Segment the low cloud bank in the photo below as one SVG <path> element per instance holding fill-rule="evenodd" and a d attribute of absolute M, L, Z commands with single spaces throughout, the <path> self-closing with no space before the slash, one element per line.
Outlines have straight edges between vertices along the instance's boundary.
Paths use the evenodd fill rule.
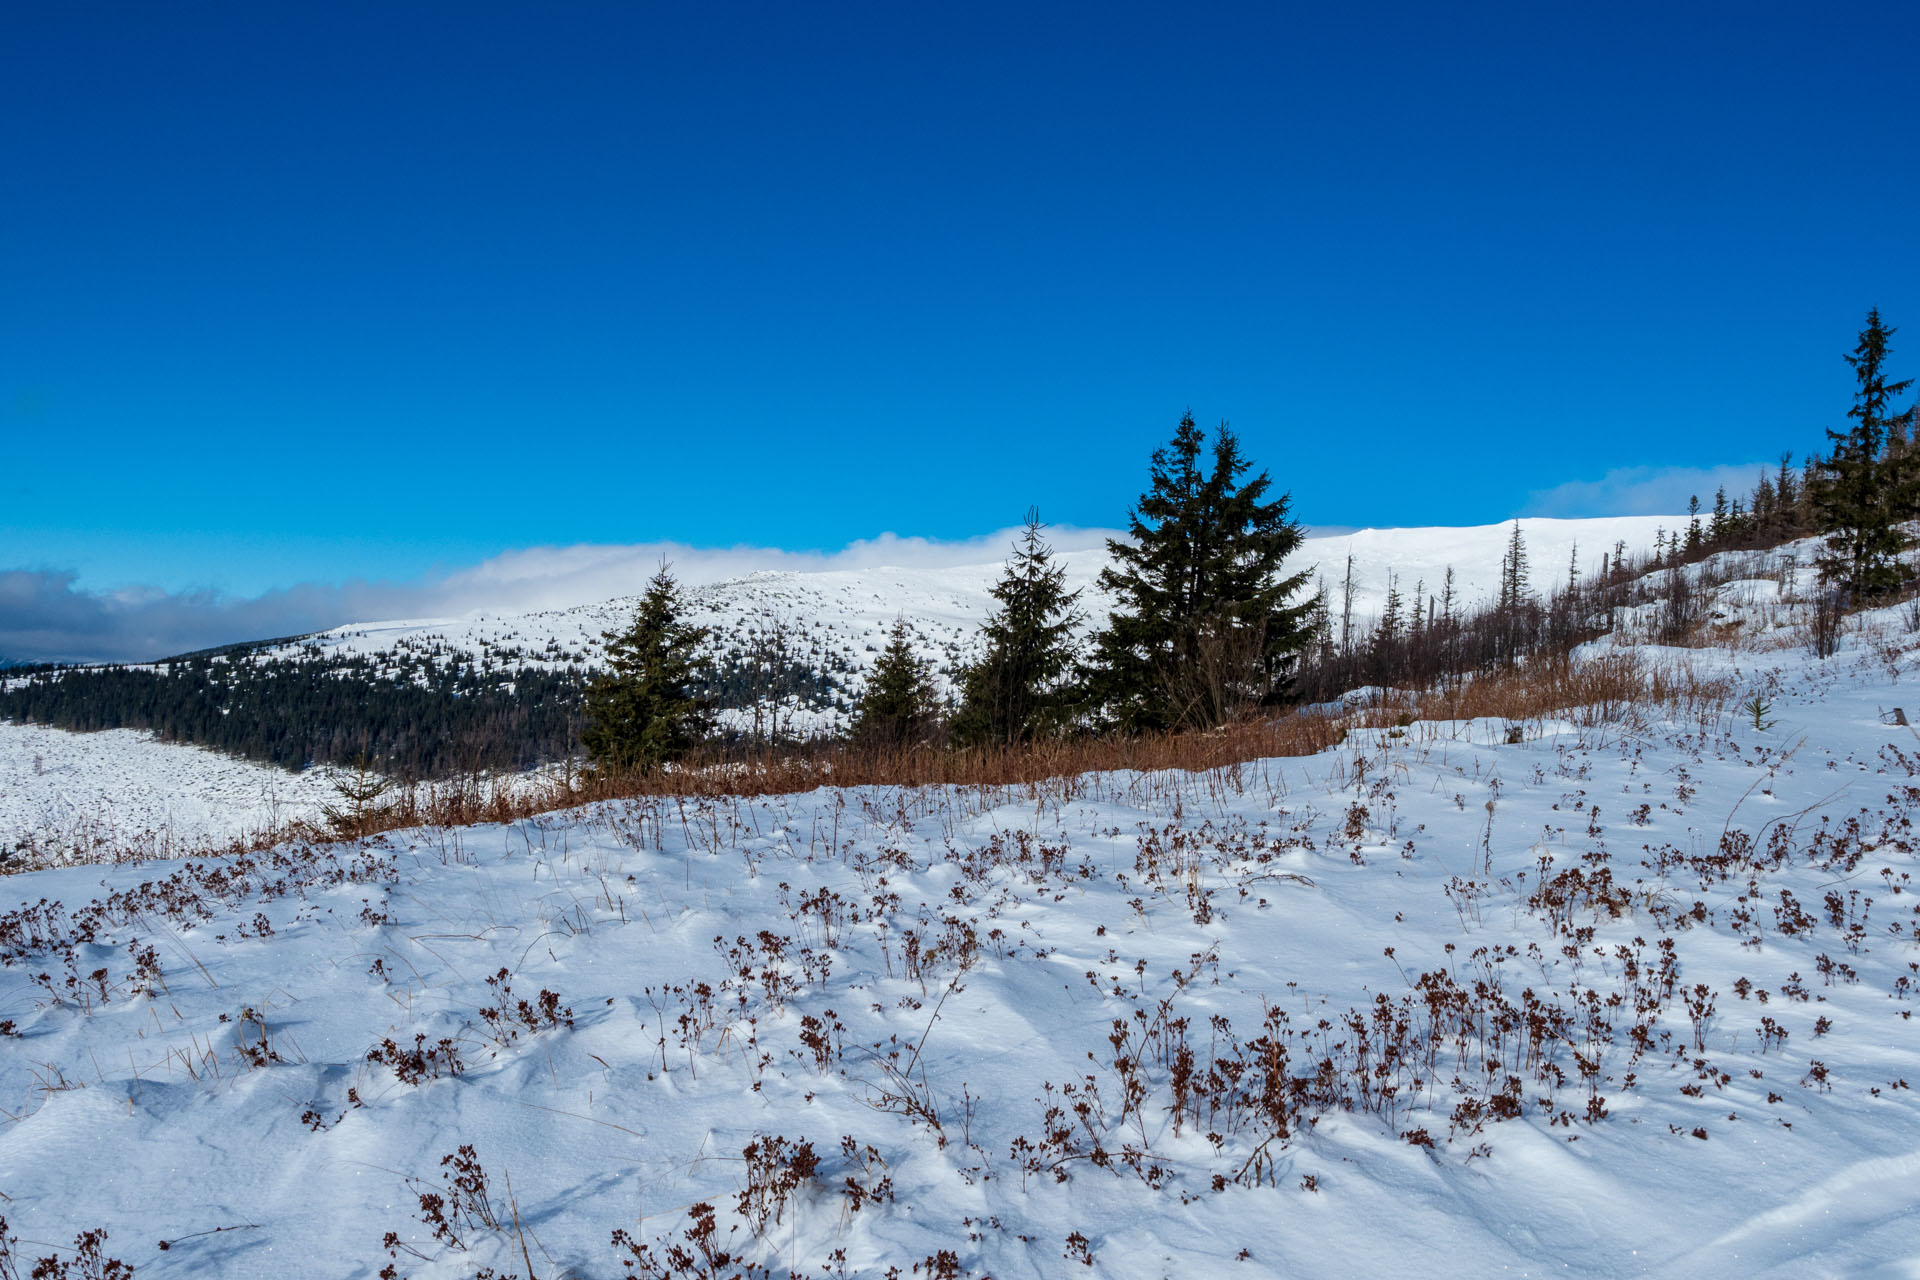
<path fill-rule="evenodd" d="M 1609 470 L 1598 480 L 1569 482 L 1530 493 L 1522 514 L 1529 516 L 1580 518 L 1616 515 L 1656 515 L 1687 510 L 1689 498 L 1698 495 L 1704 510 L 1710 510 L 1716 490 L 1724 486 L 1731 498 L 1747 499 L 1762 472 L 1774 473 L 1778 463 L 1750 463 L 1701 468 L 1663 467 L 1628 467 Z"/>
<path fill-rule="evenodd" d="M 698 548 L 672 543 L 539 547 L 510 551 L 448 574 L 406 582 L 305 583 L 243 599 L 206 591 L 167 592 L 143 587 L 103 592 L 81 589 L 71 571 L 0 570 L 0 662 L 139 662 L 242 641 L 310 633 L 351 622 L 456 617 L 480 610 L 524 611 L 567 607 L 639 592 L 664 558 L 683 584 L 697 586 L 757 571 L 831 571 L 890 566 L 933 568 L 978 564 L 1004 559 L 1017 529 L 946 542 L 885 534 L 828 553 L 748 547 Z M 1101 547 L 1112 530 L 1052 528 L 1047 536 L 1057 551 L 1068 552 Z"/>
<path fill-rule="evenodd" d="M 167 592 L 142 586 L 104 593 L 79 589 L 71 571 L 0 570 L 0 660 L 19 662 L 68 661 L 142 661 L 243 640 L 305 633 L 336 625 L 354 615 L 357 600 L 372 606 L 383 595 L 396 600 L 409 596 L 405 588 L 361 583 L 345 585 L 305 584 L 241 600 L 206 591 Z"/>
<path fill-rule="evenodd" d="M 140 662 L 233 643 L 305 634 L 355 622 L 456 618 L 481 610 L 516 612 L 564 608 L 638 593 L 664 558 L 684 585 L 699 586 L 758 571 L 814 572 L 885 567 L 940 568 L 1004 561 L 1019 529 L 1009 529 L 952 542 L 884 534 L 828 553 L 753 547 L 701 548 L 672 543 L 538 547 L 508 551 L 466 568 L 414 580 L 305 583 L 243 599 L 208 591 L 169 592 L 143 586 L 108 592 L 82 589 L 73 572 L 0 568 L 0 662 Z M 1700 493 L 1705 503 L 1719 484 L 1744 496 L 1759 472 L 1757 466 L 1702 469 L 1625 468 L 1594 481 L 1570 483 L 1532 494 L 1525 515 L 1563 517 L 1654 515 L 1684 510 L 1688 494 Z M 1058 552 L 1100 549 L 1116 530 L 1053 527 L 1046 536 Z M 1340 526 L 1316 526 L 1307 531 L 1314 539 L 1344 537 L 1356 531 Z M 1467 568 L 1467 551 L 1456 547 L 1448 562 Z M 1405 548 L 1399 548 L 1400 569 L 1415 572 Z"/>

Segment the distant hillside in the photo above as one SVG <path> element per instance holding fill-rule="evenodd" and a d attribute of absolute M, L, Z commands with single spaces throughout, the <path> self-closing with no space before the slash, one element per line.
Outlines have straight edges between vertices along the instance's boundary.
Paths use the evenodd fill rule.
<path fill-rule="evenodd" d="M 230 645 L 154 664 L 71 668 L 0 681 L 0 716 L 81 731 L 129 728 L 289 769 L 368 758 L 391 772 L 426 777 L 473 769 L 525 768 L 569 754 L 577 732 L 579 691 L 601 659 L 601 634 L 629 620 L 638 598 L 628 596 L 558 610 L 477 612 L 462 618 L 363 621 L 305 637 Z M 991 611 L 1000 562 L 960 567 L 757 572 L 690 589 L 691 620 L 712 630 L 715 666 L 708 690 L 732 733 L 805 737 L 842 728 L 896 619 L 903 618 L 944 691 L 975 653 L 979 625 Z M 1309 538 L 1289 568 L 1310 568 L 1337 610 L 1350 581 L 1355 629 L 1371 625 L 1393 584 L 1404 598 L 1437 592 L 1451 567 L 1457 604 L 1469 608 L 1493 597 L 1511 524 L 1461 528 L 1385 529 Z M 1521 521 L 1535 584 L 1563 582 L 1575 556 L 1583 573 L 1618 546 L 1643 552 L 1660 528 L 1677 529 L 1683 516 Z M 1070 585 L 1081 590 L 1088 632 L 1103 624 L 1113 604 L 1096 583 L 1109 558 L 1103 550 L 1061 553 Z"/>
<path fill-rule="evenodd" d="M 921 651 L 943 676 L 973 656 L 976 630 L 994 605 L 989 591 L 1002 570 L 999 561 L 963 567 L 757 572 L 689 590 L 693 621 L 714 631 L 721 653 L 745 657 L 764 645 L 768 628 L 784 626 L 838 692 L 816 704 L 824 709 L 857 696 L 863 676 L 897 617 L 906 618 Z M 463 653 L 485 665 L 558 669 L 598 664 L 601 634 L 628 621 L 637 603 L 637 594 L 554 611 L 475 613 L 459 619 L 422 619 L 356 623 L 261 650 L 269 655 Z M 1308 538 L 1287 569 L 1311 568 L 1337 605 L 1351 556 L 1355 627 L 1372 623 L 1386 600 L 1390 579 L 1408 599 L 1419 584 L 1435 595 L 1449 567 L 1454 571 L 1456 600 L 1468 608 L 1492 599 L 1512 524 L 1375 530 Z M 1641 553 L 1652 545 L 1656 531 L 1680 529 L 1685 516 L 1520 521 L 1535 584 L 1562 582 L 1576 549 L 1583 574 L 1618 546 Z M 1088 617 L 1087 631 L 1103 624 L 1114 602 L 1099 591 L 1095 581 L 1110 559 L 1103 550 L 1059 553 Z"/>

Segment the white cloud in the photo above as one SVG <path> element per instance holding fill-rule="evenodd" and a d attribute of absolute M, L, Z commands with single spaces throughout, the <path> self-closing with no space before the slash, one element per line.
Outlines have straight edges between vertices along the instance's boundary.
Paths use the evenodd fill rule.
<path fill-rule="evenodd" d="M 1003 562 L 1020 530 L 1011 528 L 976 537 L 949 541 L 884 534 L 832 551 L 797 551 L 747 546 L 703 548 L 673 542 L 532 547 L 509 551 L 463 568 L 402 582 L 304 583 L 250 597 L 141 587 L 95 592 L 78 586 L 74 573 L 0 569 L 0 661 L 143 661 L 232 643 L 305 634 L 355 622 L 458 618 L 477 611 L 523 612 L 593 603 L 639 593 L 664 557 L 682 584 L 695 587 L 761 570 L 813 572 L 880 568 L 931 569 Z M 1496 565 L 1507 534 L 1504 524 L 1475 529 L 1419 531 L 1413 547 L 1404 534 L 1386 537 L 1378 552 L 1367 550 L 1381 533 L 1323 526 L 1308 531 L 1317 543 L 1304 551 L 1328 578 L 1347 547 L 1329 540 L 1349 539 L 1360 554 L 1360 578 L 1383 577 L 1385 569 L 1436 579 L 1445 564 L 1458 568 L 1464 585 L 1477 569 Z M 1533 496 L 1539 514 L 1573 515 L 1585 511 L 1665 514 L 1683 510 L 1688 492 L 1710 497 L 1715 483 L 1744 494 L 1757 468 L 1639 469 L 1616 470 L 1600 481 L 1565 485 Z M 1098 549 L 1119 531 L 1062 527 L 1047 530 L 1048 541 L 1061 553 Z M 1643 532 L 1624 525 L 1622 530 L 1587 528 L 1563 531 L 1566 539 L 1604 547 L 1620 536 L 1640 546 Z M 1567 553 L 1551 529 L 1528 525 L 1529 546 L 1553 564 Z"/>
<path fill-rule="evenodd" d="M 1756 463 L 1700 468 L 1676 467 L 1631 467 L 1611 469 L 1598 480 L 1568 482 L 1529 494 L 1522 515 L 1570 518 L 1619 515 L 1655 515 L 1686 511 L 1690 496 L 1698 495 L 1703 509 L 1710 509 L 1716 489 L 1725 486 L 1730 499 L 1748 497 L 1762 471 L 1771 473 L 1778 464 Z"/>
<path fill-rule="evenodd" d="M 141 586 L 107 593 L 80 589 L 73 573 L 0 569 L 0 661 L 142 661 L 240 641 L 308 633 L 351 622 L 456 617 L 481 609 L 515 611 L 560 608 L 639 593 L 664 557 L 684 585 L 701 585 L 759 570 L 819 571 L 881 567 L 931 568 L 988 563 L 1004 559 L 1018 530 L 1010 529 L 953 542 L 885 534 L 831 552 L 793 551 L 757 547 L 699 548 L 676 543 L 535 547 L 507 552 L 470 567 L 410 582 L 304 583 L 247 599 L 203 591 L 167 592 Z M 1048 541 L 1062 553 L 1101 546 L 1115 530 L 1049 528 Z"/>
<path fill-rule="evenodd" d="M 423 586 L 421 598 L 440 602 L 440 613 L 463 613 L 479 608 L 528 609 L 559 608 L 638 593 L 665 558 L 678 580 L 692 587 L 764 570 L 813 572 L 883 567 L 938 568 L 1003 561 L 1020 530 L 1008 529 L 977 537 L 950 541 L 883 534 L 832 552 L 796 551 L 757 547 L 699 548 L 677 543 L 536 547 L 507 552 Z M 1059 552 L 1101 547 L 1117 530 L 1048 528 L 1047 541 Z"/>

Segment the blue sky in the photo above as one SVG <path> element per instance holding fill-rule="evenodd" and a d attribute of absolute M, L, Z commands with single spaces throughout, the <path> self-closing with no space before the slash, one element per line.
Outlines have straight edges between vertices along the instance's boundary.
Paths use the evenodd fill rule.
<path fill-rule="evenodd" d="M 1913 5 L 15 5 L 0 19 L 0 568 L 66 574 L 67 588 L 253 593 L 300 584 L 440 574 L 521 546 L 676 541 L 826 550 L 885 532 L 963 539 L 1016 522 L 1032 502 L 1063 526 L 1123 521 L 1148 456 L 1189 406 L 1204 425 L 1228 419 L 1310 525 L 1476 523 L 1664 505 L 1697 476 L 1817 445 L 1851 393 L 1842 359 L 1868 306 L 1920 326 Z M 1895 366 L 1920 370 L 1920 327 L 1896 339 Z"/>

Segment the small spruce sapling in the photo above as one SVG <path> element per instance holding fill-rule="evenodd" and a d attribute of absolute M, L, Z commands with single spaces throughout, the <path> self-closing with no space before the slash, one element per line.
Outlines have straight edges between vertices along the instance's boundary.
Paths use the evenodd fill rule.
<path fill-rule="evenodd" d="M 888 642 L 869 677 L 857 710 L 852 732 L 854 740 L 867 745 L 899 749 L 928 745 L 939 726 L 939 701 L 932 680 L 931 664 L 914 653 L 910 640 L 911 632 L 904 617 L 899 617 L 891 629 Z"/>

